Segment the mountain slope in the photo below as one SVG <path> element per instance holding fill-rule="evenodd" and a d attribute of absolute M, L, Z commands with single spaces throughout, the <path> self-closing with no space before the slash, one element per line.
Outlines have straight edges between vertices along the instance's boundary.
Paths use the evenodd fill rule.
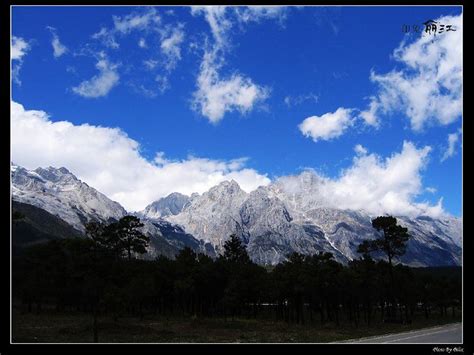
<path fill-rule="evenodd" d="M 148 205 L 143 211 L 138 213 L 138 215 L 144 217 L 154 219 L 167 216 L 179 214 L 183 210 L 184 206 L 188 203 L 190 199 L 188 196 L 180 194 L 175 192 Z"/>
<path fill-rule="evenodd" d="M 91 220 L 103 222 L 109 222 L 117 220 L 126 215 L 126 211 L 119 203 L 112 201 L 95 189 L 78 179 L 64 167 L 58 169 L 51 167 L 45 169 L 39 168 L 32 170 L 28 170 L 22 167 L 11 164 L 12 194 L 12 198 L 17 201 L 29 204 L 43 209 L 65 221 L 79 231 L 83 232 L 85 223 Z"/>
<path fill-rule="evenodd" d="M 143 232 L 152 238 L 147 257 L 153 258 L 159 255 L 173 256 L 185 246 L 212 256 L 222 253 L 224 244 L 231 234 L 236 234 L 245 243 L 251 259 L 260 264 L 276 264 L 285 260 L 290 253 L 313 254 L 317 252 L 331 252 L 338 261 L 345 263 L 360 256 L 357 252 L 358 245 L 365 239 L 372 239 L 377 236 L 370 222 L 375 217 L 362 210 L 355 211 L 335 208 L 321 192 L 323 180 L 311 172 L 304 172 L 299 175 L 282 177 L 267 186 L 261 187 L 249 193 L 243 191 L 235 181 L 224 181 L 202 194 L 193 194 L 189 197 L 178 193 L 174 193 L 149 205 L 144 211 L 134 213 L 144 222 Z M 65 222 L 79 232 L 84 232 L 84 223 L 91 220 L 106 222 L 117 220 L 128 213 L 120 205 L 78 179 L 65 168 L 39 168 L 31 171 L 12 164 L 12 197 L 14 201 L 32 205 Z M 407 227 L 412 237 L 408 244 L 407 253 L 400 259 L 403 263 L 414 266 L 460 265 L 462 253 L 462 219 L 449 216 L 439 218 L 396 216 L 400 224 Z M 45 216 L 45 222 L 52 219 Z"/>
<path fill-rule="evenodd" d="M 23 221 L 16 222 L 13 231 L 13 240 L 19 243 L 39 242 L 62 237 L 83 235 L 85 229 L 84 224 L 91 221 L 107 223 L 119 220 L 128 213 L 119 203 L 112 201 L 100 192 L 81 181 L 65 168 L 39 168 L 31 170 L 12 164 L 11 168 L 12 180 L 12 202 L 14 207 L 27 212 L 29 216 L 40 216 L 36 218 L 28 218 Z M 159 218 L 152 219 L 145 217 L 141 217 L 144 226 L 141 231 L 150 237 L 150 244 L 145 258 L 154 258 L 159 255 L 163 255 L 173 258 L 180 250 L 186 246 L 209 255 L 214 255 L 214 250 L 212 246 L 196 239 L 181 228 Z M 51 230 L 61 230 L 61 233 L 51 233 Z"/>
<path fill-rule="evenodd" d="M 68 238 L 81 236 L 81 233 L 61 219 L 40 208 L 27 204 L 21 203 L 16 201 L 12 201 L 12 208 L 13 212 L 19 212 L 23 216 L 19 220 L 15 220 L 12 224 L 12 242 L 13 248 L 19 247 L 23 247 L 51 240 Z"/>
<path fill-rule="evenodd" d="M 195 237 L 211 244 L 215 247 L 218 252 L 222 251 L 223 245 L 230 235 L 229 231 L 235 231 L 238 235 L 243 235 L 239 212 L 240 207 L 247 195 L 234 180 L 223 182 L 201 195 L 194 195 L 182 212 L 177 215 L 169 216 L 165 218 L 173 223 L 179 224 L 184 226 L 186 231 Z"/>
<path fill-rule="evenodd" d="M 311 254 L 320 251 L 332 252 L 338 261 L 345 262 L 361 256 L 357 252 L 358 245 L 365 239 L 372 239 L 377 236 L 370 222 L 375 217 L 362 210 L 357 211 L 334 208 L 320 192 L 322 181 L 318 176 L 308 170 L 299 175 L 282 177 L 269 185 L 258 189 L 248 194 L 241 190 L 236 182 L 223 182 L 202 195 L 196 196 L 184 207 L 181 213 L 164 217 L 169 221 L 182 225 L 184 230 L 199 239 L 209 241 L 220 253 L 223 244 L 230 234 L 236 234 L 246 243 L 249 254 L 254 261 L 263 264 L 275 264 L 284 260 L 292 252 Z M 400 224 L 406 226 L 413 237 L 409 242 L 407 252 L 401 259 L 403 263 L 415 266 L 442 265 L 460 265 L 462 250 L 461 244 L 462 228 L 462 219 L 449 216 L 436 219 L 425 216 L 412 217 L 396 216 Z"/>

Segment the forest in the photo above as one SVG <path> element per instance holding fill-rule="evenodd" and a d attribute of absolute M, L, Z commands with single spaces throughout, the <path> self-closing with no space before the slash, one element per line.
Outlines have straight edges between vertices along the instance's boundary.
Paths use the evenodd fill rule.
<path fill-rule="evenodd" d="M 244 319 L 303 327 L 348 327 L 352 329 L 377 327 L 381 324 L 409 325 L 421 318 L 459 319 L 462 308 L 462 288 L 461 267 L 431 268 L 413 268 L 395 262 L 396 258 L 404 253 L 410 232 L 397 225 L 394 217 L 379 217 L 373 220 L 374 231 L 378 229 L 380 238 L 366 241 L 359 246 L 360 257 L 344 265 L 335 261 L 331 253 L 320 253 L 313 255 L 290 254 L 287 261 L 274 266 L 261 266 L 252 262 L 239 238 L 233 234 L 225 241 L 223 254 L 214 259 L 185 247 L 172 259 L 160 256 L 153 260 L 143 259 L 149 239 L 138 230 L 142 224 L 137 217 L 128 216 L 112 224 L 88 223 L 85 237 L 76 237 L 50 241 L 25 248 L 21 253 L 15 253 L 12 264 L 12 289 L 15 314 L 50 314 L 56 312 L 90 317 L 90 338 L 84 341 L 101 342 L 101 321 L 104 317 L 118 322 L 126 317 L 166 319 L 211 319 L 227 322 Z M 375 259 L 371 256 L 376 252 L 387 257 Z"/>

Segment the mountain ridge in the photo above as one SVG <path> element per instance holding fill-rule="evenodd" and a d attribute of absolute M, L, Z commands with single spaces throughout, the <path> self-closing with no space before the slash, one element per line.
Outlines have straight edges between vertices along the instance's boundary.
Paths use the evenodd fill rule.
<path fill-rule="evenodd" d="M 155 257 L 165 245 L 169 256 L 185 246 L 212 256 L 222 253 L 224 244 L 231 234 L 237 234 L 246 246 L 252 260 L 261 264 L 276 264 L 285 260 L 290 253 L 313 254 L 319 252 L 331 252 L 337 261 L 344 263 L 359 257 L 357 246 L 365 239 L 373 239 L 377 235 L 371 225 L 371 220 L 374 216 L 362 210 L 345 210 L 327 206 L 324 200 L 318 193 L 322 181 L 314 173 L 306 171 L 301 174 L 279 178 L 267 186 L 262 186 L 248 193 L 242 190 L 236 180 L 223 181 L 202 194 L 195 193 L 189 196 L 175 192 L 148 205 L 144 210 L 132 213 L 141 218 L 145 225 L 143 230 L 155 238 L 150 249 L 150 257 Z M 17 201 L 34 205 L 58 216 L 80 231 L 87 220 L 94 219 L 104 222 L 120 218 L 128 213 L 119 203 L 112 201 L 98 191 L 78 179 L 66 168 L 39 168 L 30 171 L 12 164 L 12 198 Z M 440 218 L 395 216 L 401 225 L 407 227 L 413 236 L 408 244 L 407 252 L 400 261 L 412 266 L 460 265 L 462 250 L 462 219 L 450 216 Z"/>
<path fill-rule="evenodd" d="M 204 239 L 213 243 L 218 251 L 230 234 L 237 234 L 247 245 L 249 253 L 254 261 L 265 264 L 274 264 L 286 260 L 287 253 L 296 252 L 311 254 L 319 251 L 332 252 L 338 261 L 345 262 L 358 258 L 357 247 L 364 239 L 373 239 L 377 235 L 370 222 L 376 216 L 361 210 L 338 209 L 333 207 L 327 207 L 323 199 L 318 194 L 321 180 L 316 174 L 306 171 L 299 175 L 283 177 L 266 186 L 261 186 L 248 194 L 244 192 L 232 197 L 239 188 L 232 183 L 231 193 L 226 192 L 230 183 L 221 183 L 207 192 L 194 198 L 193 203 L 187 204 L 179 214 L 166 216 L 166 219 L 182 226 L 187 231 L 199 239 Z M 448 216 L 437 219 L 425 216 L 412 217 L 396 216 L 400 224 L 408 228 L 414 234 L 408 245 L 409 252 L 401 258 L 402 262 L 415 266 L 446 262 L 450 265 L 461 265 L 462 222 L 460 218 Z M 222 195 L 216 196 L 218 190 Z"/>
<path fill-rule="evenodd" d="M 111 200 L 106 196 L 76 177 L 66 168 L 62 167 L 57 169 L 52 167 L 29 170 L 12 163 L 11 167 L 12 197 L 13 203 L 20 203 L 26 206 L 33 206 L 42 210 L 52 217 L 47 220 L 58 218 L 72 227 L 77 233 L 70 232 L 71 236 L 83 235 L 85 230 L 85 223 L 92 221 L 106 223 L 117 221 L 129 213 L 117 202 Z M 205 243 L 196 239 L 178 226 L 171 226 L 169 222 L 159 218 L 152 219 L 144 217 L 142 231 L 150 237 L 150 244 L 148 248 L 147 258 L 154 258 L 160 255 L 164 255 L 168 257 L 174 257 L 183 247 L 187 246 L 197 251 L 212 255 L 214 255 L 214 251 Z M 37 223 L 34 230 L 40 231 L 45 228 Z M 50 239 L 55 236 L 44 236 L 43 239 Z M 39 232 L 35 232 L 36 235 L 44 235 Z"/>

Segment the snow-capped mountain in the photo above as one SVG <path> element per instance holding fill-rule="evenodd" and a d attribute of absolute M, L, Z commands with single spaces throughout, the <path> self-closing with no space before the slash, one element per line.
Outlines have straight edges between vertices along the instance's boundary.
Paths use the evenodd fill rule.
<path fill-rule="evenodd" d="M 287 255 L 293 252 L 298 252 L 304 254 L 312 254 L 322 251 L 332 252 L 337 260 L 343 262 L 347 261 L 345 255 L 331 245 L 325 236 L 324 231 L 317 225 L 306 223 L 295 223 L 294 219 L 285 203 L 270 192 L 264 187 L 260 187 L 249 194 L 239 209 L 239 215 L 241 219 L 241 229 L 248 242 L 248 251 L 253 260 L 265 264 L 275 264 L 285 260 Z"/>
<path fill-rule="evenodd" d="M 260 264 L 276 264 L 284 260 L 292 252 L 311 254 L 321 251 L 331 252 L 337 260 L 344 263 L 359 257 L 357 247 L 365 239 L 371 239 L 376 237 L 370 221 L 375 217 L 364 211 L 345 210 L 334 207 L 325 195 L 321 193 L 322 180 L 316 174 L 306 171 L 299 175 L 283 177 L 266 186 L 262 186 L 249 193 L 243 191 L 236 181 L 224 181 L 202 194 L 193 193 L 190 197 L 178 193 L 174 193 L 151 204 L 142 211 L 134 213 L 144 222 L 143 232 L 151 237 L 148 257 L 152 258 L 160 254 L 172 256 L 185 246 L 210 255 L 222 252 L 223 244 L 231 234 L 236 234 L 245 242 L 251 259 Z M 78 179 L 65 168 L 51 168 L 30 170 L 11 164 L 13 200 L 38 207 L 60 218 L 79 231 L 83 231 L 85 223 L 91 220 L 106 222 L 119 219 L 128 213 L 123 207 Z M 401 258 L 401 262 L 414 266 L 460 265 L 462 252 L 462 219 L 450 216 L 440 218 L 396 216 L 400 224 L 407 227 L 411 235 L 406 254 Z"/>
<path fill-rule="evenodd" d="M 216 251 L 220 252 L 224 241 L 235 232 L 247 245 L 247 250 L 254 261 L 264 264 L 275 264 L 284 260 L 288 254 L 294 251 L 305 254 L 311 254 L 317 251 L 327 251 L 333 253 L 336 259 L 343 262 L 358 258 L 357 247 L 365 239 L 372 239 L 376 237 L 370 221 L 375 217 L 364 211 L 343 210 L 328 206 L 330 201 L 319 193 L 323 181 L 316 175 L 308 170 L 299 175 L 283 177 L 266 186 L 249 193 L 243 192 L 235 181 L 223 182 L 202 195 L 196 196 L 184 207 L 182 212 L 175 215 L 168 215 L 165 219 L 183 226 L 184 230 L 199 239 L 208 241 L 216 247 Z M 461 265 L 461 250 L 462 219 L 453 217 L 445 217 L 438 219 L 422 216 L 415 218 L 397 216 L 400 224 L 406 226 L 413 237 L 409 242 L 407 252 L 402 258 L 402 262 L 415 266 L 432 265 Z"/>
<path fill-rule="evenodd" d="M 182 211 L 184 206 L 189 202 L 190 198 L 191 197 L 175 192 L 150 204 L 142 211 L 137 214 L 143 217 L 150 218 L 154 219 L 178 214 Z"/>
<path fill-rule="evenodd" d="M 201 195 L 194 194 L 181 213 L 175 215 L 164 217 L 169 221 L 183 226 L 186 231 L 197 238 L 210 243 L 220 252 L 225 241 L 230 236 L 229 231 L 238 231 L 237 233 L 241 236 L 241 221 L 239 213 L 239 209 L 247 195 L 234 180 L 223 182 Z"/>
<path fill-rule="evenodd" d="M 84 224 L 91 220 L 106 222 L 117 220 L 126 215 L 126 210 L 118 203 L 111 200 L 103 194 L 80 180 L 76 177 L 64 167 L 57 169 L 52 167 L 44 168 L 38 168 L 34 170 L 28 170 L 20 166 L 12 164 L 11 168 L 12 190 L 12 198 L 19 202 L 30 204 L 43 209 L 52 214 L 57 216 L 75 228 L 80 231 L 84 231 Z"/>
<path fill-rule="evenodd" d="M 52 167 L 29 170 L 12 163 L 11 167 L 12 187 L 12 197 L 14 201 L 37 207 L 62 220 L 80 232 L 84 232 L 86 223 L 90 221 L 108 222 L 117 221 L 128 213 L 119 203 L 115 202 L 80 180 L 65 168 L 56 169 Z M 212 246 L 194 238 L 180 227 L 160 218 L 140 217 L 143 223 L 142 232 L 150 237 L 150 243 L 147 254 L 147 258 L 153 258 L 159 255 L 173 256 L 181 249 L 186 246 L 212 256 L 216 254 Z M 175 211 L 172 207 L 168 206 L 168 210 Z M 169 199 L 171 204 L 174 199 Z"/>

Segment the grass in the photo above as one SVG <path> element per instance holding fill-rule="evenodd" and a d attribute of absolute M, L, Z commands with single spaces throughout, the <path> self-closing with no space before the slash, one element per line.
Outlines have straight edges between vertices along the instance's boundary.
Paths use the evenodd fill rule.
<path fill-rule="evenodd" d="M 99 318 L 99 342 L 104 343 L 256 343 L 324 343 L 412 330 L 460 321 L 460 315 L 454 318 L 450 316 L 442 317 L 435 315 L 427 319 L 420 315 L 410 324 L 392 324 L 374 323 L 370 328 L 363 324 L 357 327 L 346 324 L 337 327 L 333 324 L 329 323 L 323 326 L 319 324 L 307 325 L 298 325 L 266 320 L 242 319 L 229 320 L 202 318 L 173 318 L 169 319 L 153 317 L 146 317 L 142 319 L 130 317 L 120 318 L 115 321 L 110 317 L 104 316 Z M 13 343 L 87 343 L 93 341 L 92 326 L 92 316 L 85 314 L 69 314 L 50 312 L 37 314 L 33 313 L 22 313 L 14 309 L 12 329 Z"/>

